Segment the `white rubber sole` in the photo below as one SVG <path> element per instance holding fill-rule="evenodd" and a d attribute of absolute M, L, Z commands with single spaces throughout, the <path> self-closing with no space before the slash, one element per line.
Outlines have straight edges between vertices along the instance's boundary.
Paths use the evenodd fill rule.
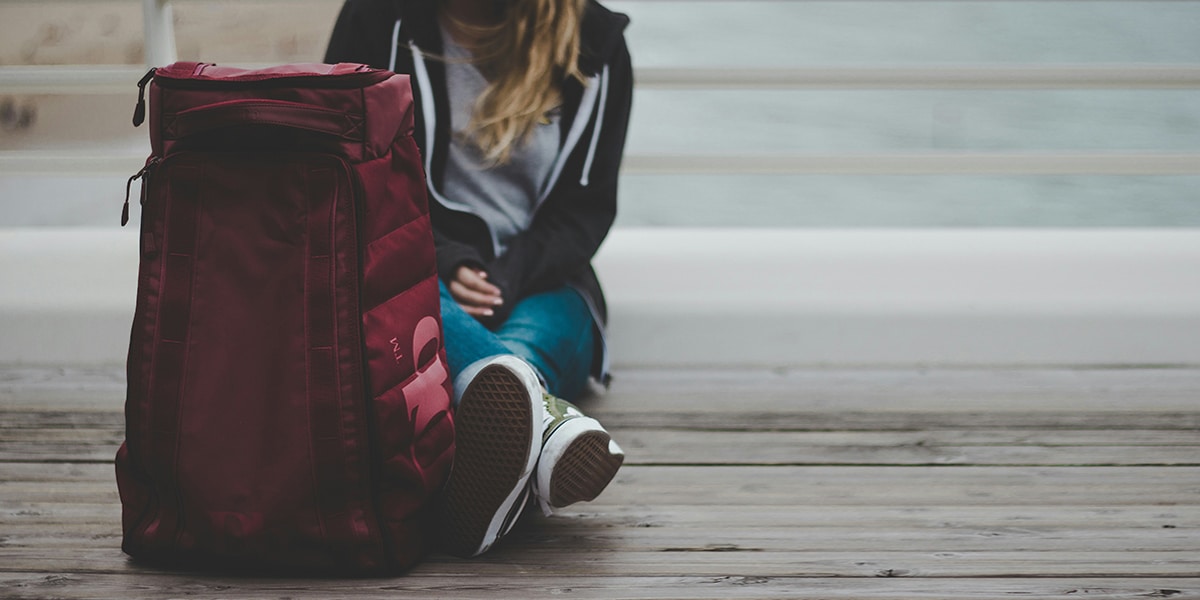
<path fill-rule="evenodd" d="M 597 420 L 582 416 L 569 418 L 555 429 L 543 445 L 535 479 L 534 490 L 540 507 L 545 515 L 550 516 L 555 508 L 561 508 L 576 502 L 593 500 L 607 486 L 623 463 L 624 452 Z"/>
<path fill-rule="evenodd" d="M 456 456 L 440 507 L 446 531 L 445 549 L 452 554 L 465 557 L 476 556 L 488 550 L 514 526 L 528 498 L 527 488 L 540 454 L 544 415 L 540 385 L 532 367 L 517 357 L 504 355 L 478 361 L 461 375 L 470 375 L 460 397 L 456 411 L 457 445 Z"/>

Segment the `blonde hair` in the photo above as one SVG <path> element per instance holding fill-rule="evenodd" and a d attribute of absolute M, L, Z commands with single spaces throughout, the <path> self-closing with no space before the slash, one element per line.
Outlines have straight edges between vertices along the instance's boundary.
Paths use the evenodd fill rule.
<path fill-rule="evenodd" d="M 460 30 L 472 33 L 480 41 L 471 46 L 473 61 L 489 82 L 476 102 L 471 120 L 466 128 L 467 136 L 482 152 L 484 160 L 494 165 L 507 163 L 515 146 L 528 140 L 538 124 L 548 122 L 547 114 L 563 102 L 559 82 L 572 77 L 582 82 L 586 79 L 578 67 L 580 51 L 580 26 L 587 0 L 509 0 L 503 5 L 501 20 L 495 25 L 470 25 L 445 14 Z"/>

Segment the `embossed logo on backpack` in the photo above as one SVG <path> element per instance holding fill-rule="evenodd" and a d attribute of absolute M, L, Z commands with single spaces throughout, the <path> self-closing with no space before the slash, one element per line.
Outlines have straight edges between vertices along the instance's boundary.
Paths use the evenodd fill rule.
<path fill-rule="evenodd" d="M 413 357 L 415 376 L 401 388 L 410 413 L 414 420 L 414 432 L 423 432 L 435 415 L 449 407 L 450 399 L 445 384 L 448 378 L 448 370 L 438 354 L 422 369 L 419 363 L 422 348 L 431 342 L 437 342 L 439 349 L 441 344 L 439 322 L 434 316 L 426 316 L 419 321 L 414 330 L 413 339 Z M 425 405 L 428 410 L 418 410 L 418 405 Z"/>

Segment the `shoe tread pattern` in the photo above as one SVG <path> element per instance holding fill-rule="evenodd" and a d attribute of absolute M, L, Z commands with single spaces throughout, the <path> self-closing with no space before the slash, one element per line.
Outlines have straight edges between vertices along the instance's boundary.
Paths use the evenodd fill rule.
<path fill-rule="evenodd" d="M 590 431 L 574 439 L 555 466 L 550 481 L 549 502 L 552 507 L 559 508 L 578 502 L 592 501 L 607 487 L 623 463 L 624 456 L 619 454 L 615 455 L 609 452 L 610 435 L 602 431 Z"/>
<path fill-rule="evenodd" d="M 443 546 L 446 551 L 457 556 L 473 556 L 479 552 L 488 528 L 514 487 L 519 484 L 528 459 L 532 441 L 531 416 L 532 408 L 525 387 L 517 377 L 503 367 L 488 366 L 484 368 L 471 382 L 456 413 L 456 455 L 442 501 Z"/>

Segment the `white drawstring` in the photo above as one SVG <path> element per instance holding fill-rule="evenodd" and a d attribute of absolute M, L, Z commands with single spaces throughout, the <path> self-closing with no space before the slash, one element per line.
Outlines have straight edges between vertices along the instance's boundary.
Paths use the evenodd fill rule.
<path fill-rule="evenodd" d="M 558 155 L 546 184 L 535 204 L 534 211 L 544 202 L 560 176 L 569 156 L 580 140 L 596 107 L 599 88 L 597 80 L 600 76 L 594 76 L 585 87 L 578 111 Z"/>
<path fill-rule="evenodd" d="M 605 112 L 606 100 L 608 92 L 609 72 L 609 68 L 606 64 L 602 71 L 600 79 L 600 95 L 597 115 L 596 120 L 582 172 L 580 183 L 581 186 L 586 187 L 589 183 L 590 172 L 594 158 L 603 124 L 603 119 Z"/>
<path fill-rule="evenodd" d="M 389 71 L 395 72 L 399 35 L 402 21 L 398 18 L 395 22 L 392 34 L 392 42 L 389 63 Z"/>
<path fill-rule="evenodd" d="M 430 178 L 434 139 L 434 133 L 436 126 L 436 117 L 434 101 L 431 83 L 422 54 L 416 44 L 409 42 L 413 58 L 414 69 L 422 101 L 422 106 L 425 123 L 426 145 L 426 176 Z"/>

